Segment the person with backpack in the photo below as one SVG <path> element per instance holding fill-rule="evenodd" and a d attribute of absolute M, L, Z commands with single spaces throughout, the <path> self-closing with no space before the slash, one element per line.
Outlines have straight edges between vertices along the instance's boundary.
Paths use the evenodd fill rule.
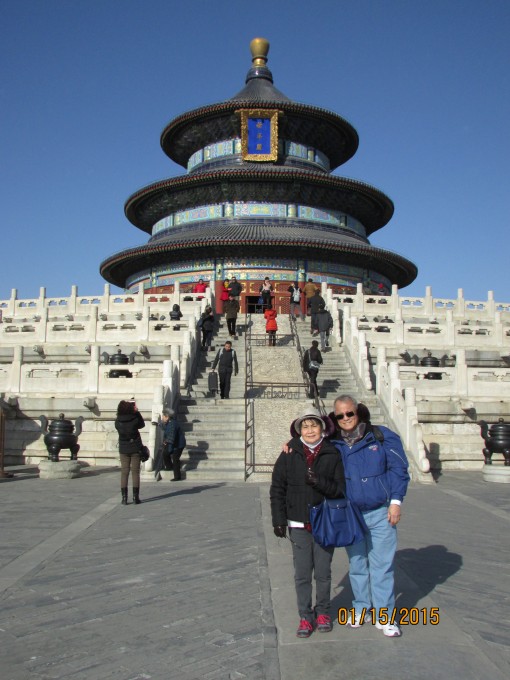
<path fill-rule="evenodd" d="M 290 316 L 295 319 L 301 316 L 302 321 L 305 318 L 301 307 L 301 299 L 303 292 L 299 287 L 298 282 L 294 282 L 293 285 L 289 286 L 288 291 L 290 294 Z"/>
<path fill-rule="evenodd" d="M 397 637 L 402 634 L 395 618 L 394 561 L 397 545 L 397 533 L 396 528 L 401 516 L 401 505 L 407 490 L 409 479 L 407 458 L 400 437 L 388 428 L 373 426 L 370 422 L 368 409 L 349 394 L 335 398 L 333 417 L 337 423 L 338 433 L 332 437 L 332 443 L 340 453 L 344 465 L 346 481 L 346 495 L 362 512 L 368 531 L 363 541 L 346 547 L 349 560 L 349 575 L 354 598 L 353 602 L 354 616 L 350 617 L 346 625 L 356 629 L 365 623 L 373 623 L 387 637 Z M 376 619 L 372 622 L 373 612 Z"/>
<path fill-rule="evenodd" d="M 229 399 L 232 371 L 237 376 L 239 370 L 236 352 L 233 350 L 231 341 L 226 341 L 224 347 L 220 349 L 217 353 L 212 366 L 212 372 L 218 367 L 219 380 L 220 384 L 220 393 L 221 399 Z"/>
<path fill-rule="evenodd" d="M 323 362 L 322 355 L 318 347 L 319 341 L 313 340 L 310 348 L 306 350 L 303 356 L 303 370 L 308 373 L 309 376 L 311 389 L 310 398 L 315 398 L 318 394 L 317 377 L 320 367 Z"/>

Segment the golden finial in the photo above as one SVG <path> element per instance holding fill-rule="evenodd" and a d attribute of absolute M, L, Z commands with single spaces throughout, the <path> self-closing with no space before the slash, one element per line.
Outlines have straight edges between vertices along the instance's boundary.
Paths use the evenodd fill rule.
<path fill-rule="evenodd" d="M 263 38 L 254 38 L 250 44 L 250 48 L 252 55 L 252 62 L 254 67 L 265 66 L 267 61 L 267 55 L 269 51 L 269 41 Z"/>

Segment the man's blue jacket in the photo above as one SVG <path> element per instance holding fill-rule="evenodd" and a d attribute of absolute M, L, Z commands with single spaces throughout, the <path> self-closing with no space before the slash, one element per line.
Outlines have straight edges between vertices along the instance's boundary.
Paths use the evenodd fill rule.
<path fill-rule="evenodd" d="M 408 463 L 400 437 L 394 432 L 383 426 L 378 427 L 384 438 L 383 442 L 379 441 L 374 435 L 371 424 L 367 424 L 366 431 L 364 437 L 350 448 L 340 435 L 333 435 L 332 442 L 341 454 L 345 472 L 346 484 L 346 495 L 351 500 L 363 511 L 369 511 L 388 504 L 392 500 L 398 500 L 402 501 L 406 493 L 409 480 Z"/>

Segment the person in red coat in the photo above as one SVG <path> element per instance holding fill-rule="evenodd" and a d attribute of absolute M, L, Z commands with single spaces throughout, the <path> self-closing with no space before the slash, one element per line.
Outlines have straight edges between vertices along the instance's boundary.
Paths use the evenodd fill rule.
<path fill-rule="evenodd" d="M 204 283 L 203 279 L 199 279 L 199 280 L 194 286 L 192 292 L 195 293 L 205 293 L 207 288 L 207 284 L 205 283 Z M 201 298 L 196 298 L 199 299 L 203 299 Z"/>
<path fill-rule="evenodd" d="M 266 332 L 268 335 L 268 342 L 269 346 L 276 346 L 276 333 L 278 329 L 276 320 L 277 314 L 276 310 L 271 308 L 272 309 L 265 309 L 264 316 L 266 320 Z"/>

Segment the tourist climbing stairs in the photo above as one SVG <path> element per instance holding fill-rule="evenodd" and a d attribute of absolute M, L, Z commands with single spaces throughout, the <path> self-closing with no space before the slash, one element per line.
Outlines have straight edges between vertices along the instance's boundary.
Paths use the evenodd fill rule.
<path fill-rule="evenodd" d="M 351 395 L 369 407 L 372 423 L 386 425 L 385 420 L 376 395 L 365 388 L 353 369 L 346 354 L 344 347 L 338 344 L 332 335 L 328 339 L 328 346 L 321 351 L 323 362 L 318 374 L 317 383 L 319 390 L 319 397 L 327 413 L 333 411 L 333 403 L 336 397 L 342 395 Z M 320 350 L 320 336 L 311 334 L 310 316 L 304 320 L 296 319 L 296 328 L 303 354 L 310 347 L 313 340 L 318 340 Z"/>
<path fill-rule="evenodd" d="M 244 330 L 242 326 L 235 339 L 229 337 L 225 320 L 221 318 L 214 335 L 212 349 L 207 352 L 201 351 L 194 380 L 189 389 L 189 394 L 182 393 L 178 408 L 178 417 L 186 437 L 187 445 L 182 455 L 181 462 L 184 477 L 189 480 L 244 480 L 245 424 L 245 403 L 244 399 L 245 379 L 245 359 Z M 216 353 L 230 338 L 236 352 L 239 366 L 239 375 L 232 375 L 230 395 L 229 399 L 221 399 L 219 393 L 213 394 L 209 388 L 209 376 Z M 167 471 L 161 474 L 166 479 L 172 478 L 172 472 Z"/>

